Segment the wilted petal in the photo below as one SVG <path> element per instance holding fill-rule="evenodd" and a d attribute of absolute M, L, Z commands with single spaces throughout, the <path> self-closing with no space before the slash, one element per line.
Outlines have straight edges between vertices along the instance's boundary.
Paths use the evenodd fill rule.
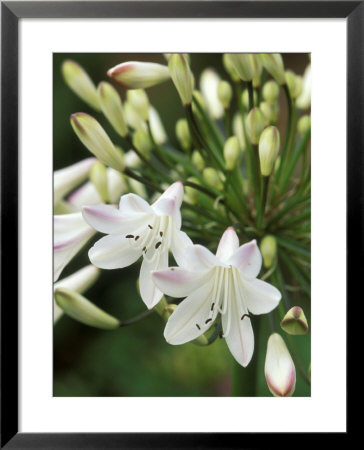
<path fill-rule="evenodd" d="M 228 227 L 226 231 L 223 234 L 221 238 L 217 249 L 216 256 L 217 258 L 223 260 L 221 261 L 228 262 L 229 258 L 239 247 L 239 240 L 237 235 L 233 227 Z"/>
<path fill-rule="evenodd" d="M 109 235 L 102 238 L 94 244 L 94 245 L 89 251 L 89 257 L 91 262 L 96 266 L 103 269 L 114 269 L 126 267 L 134 263 L 141 255 L 141 250 L 134 247 L 129 239 L 119 235 Z"/>
<path fill-rule="evenodd" d="M 228 263 L 238 268 L 242 272 L 245 277 L 250 278 L 256 278 L 260 271 L 262 263 L 262 257 L 259 249 L 257 245 L 256 240 L 252 240 L 252 241 L 239 247 L 228 260 Z"/>
<path fill-rule="evenodd" d="M 256 279 L 251 280 L 243 280 L 241 287 L 243 294 L 244 302 L 246 306 L 251 313 L 256 315 L 269 313 L 275 308 L 276 308 L 281 298 L 281 294 L 278 289 L 266 282 Z"/>

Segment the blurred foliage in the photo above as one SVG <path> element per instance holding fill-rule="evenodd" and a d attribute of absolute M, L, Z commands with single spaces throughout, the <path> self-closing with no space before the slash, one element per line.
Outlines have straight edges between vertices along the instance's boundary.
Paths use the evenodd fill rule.
<path fill-rule="evenodd" d="M 155 313 L 139 323 L 113 331 L 102 331 L 85 326 L 65 316 L 60 319 L 54 329 L 54 396 L 229 396 L 231 391 L 231 372 L 235 363 L 223 339 L 219 339 L 209 347 L 200 347 L 191 343 L 180 346 L 168 345 L 163 336 L 164 322 Z M 53 94 L 53 154 L 55 171 L 90 156 L 71 129 L 69 118 L 75 112 L 89 112 L 90 108 L 71 92 L 62 79 L 60 68 L 64 59 L 73 59 L 84 67 L 96 85 L 103 80 L 107 80 L 106 71 L 111 67 L 121 62 L 132 60 L 166 63 L 162 54 L 64 54 L 58 53 L 53 56 L 54 89 Z M 138 294 L 136 286 L 139 262 L 126 269 L 103 271 L 96 285 L 85 294 L 93 302 L 120 319 L 128 319 L 145 310 L 144 305 Z M 147 90 L 150 101 L 159 112 L 171 143 L 177 145 L 174 128 L 176 120 L 185 116 L 177 93 L 172 83 L 167 82 Z M 264 365 L 267 339 L 271 333 L 266 315 L 260 331 L 259 346 L 255 348 L 255 355 L 258 359 L 258 396 L 271 396 L 264 377 Z M 191 54 L 191 64 L 197 83 L 202 69 L 213 65 L 223 79 L 229 80 L 223 68 L 220 54 Z M 285 54 L 285 67 L 302 74 L 308 61 L 307 54 Z M 310 347 L 309 336 L 292 336 L 306 370 L 310 360 Z M 62 278 L 89 263 L 86 252 L 81 252 L 63 272 Z M 302 380 L 298 369 L 295 396 L 310 396 L 310 389 Z M 118 143 L 118 137 L 105 119 L 103 125 L 113 141 Z M 309 304 L 302 304 L 293 294 L 291 299 L 303 307 L 310 324 Z M 286 112 L 283 107 L 278 127 L 284 125 Z M 117 86 L 120 96 L 125 100 L 125 92 Z M 95 118 L 100 119 L 102 115 L 92 111 Z M 274 313 L 280 316 L 277 309 Z"/>

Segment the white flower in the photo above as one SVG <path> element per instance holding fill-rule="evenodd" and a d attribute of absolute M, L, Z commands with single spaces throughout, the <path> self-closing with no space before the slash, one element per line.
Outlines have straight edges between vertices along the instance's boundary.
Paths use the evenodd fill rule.
<path fill-rule="evenodd" d="M 274 333 L 269 337 L 265 363 L 265 376 L 269 389 L 273 395 L 282 397 L 291 396 L 295 390 L 296 378 L 296 373 L 293 361 L 284 341 L 278 333 Z"/>
<path fill-rule="evenodd" d="M 69 214 L 57 215 L 54 216 L 54 268 L 54 281 L 56 281 L 65 267 L 71 260 L 95 233 L 95 232 L 84 220 L 81 212 Z"/>
<path fill-rule="evenodd" d="M 153 279 L 161 291 L 168 295 L 175 297 L 187 297 L 178 306 L 168 321 L 164 333 L 166 340 L 171 344 L 175 345 L 182 344 L 195 339 L 202 334 L 207 331 L 220 312 L 224 337 L 233 356 L 244 368 L 248 364 L 252 356 L 254 347 L 254 337 L 250 319 L 247 315 L 249 311 L 254 314 L 262 314 L 270 312 L 278 305 L 281 295 L 277 289 L 269 284 L 257 279 L 262 263 L 262 258 L 255 240 L 239 247 L 239 240 L 233 228 L 229 227 L 224 233 L 219 243 L 216 256 L 203 246 L 195 245 L 187 250 L 183 256 L 181 266 L 153 272 Z"/>
<path fill-rule="evenodd" d="M 119 208 L 108 205 L 90 206 L 83 209 L 84 218 L 93 228 L 109 235 L 100 239 L 89 251 L 89 256 L 92 263 L 98 267 L 105 269 L 114 269 L 127 267 L 135 262 L 139 257 L 143 256 L 139 282 L 141 297 L 149 309 L 153 308 L 160 300 L 163 294 L 157 289 L 152 280 L 151 271 L 168 267 L 168 252 L 170 248 L 178 264 L 186 248 L 193 244 L 186 234 L 180 231 L 181 225 L 180 207 L 183 199 L 183 186 L 181 182 L 175 182 L 162 194 L 156 202 L 150 205 L 140 197 L 134 194 L 127 194 L 121 197 Z"/>

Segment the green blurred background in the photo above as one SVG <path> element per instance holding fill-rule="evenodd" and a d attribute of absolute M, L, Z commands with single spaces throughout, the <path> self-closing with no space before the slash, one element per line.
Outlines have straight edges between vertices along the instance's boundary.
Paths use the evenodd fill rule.
<path fill-rule="evenodd" d="M 191 343 L 180 346 L 172 346 L 166 343 L 163 337 L 164 323 L 156 313 L 137 324 L 114 331 L 102 331 L 87 327 L 63 315 L 54 328 L 54 396 L 230 396 L 232 383 L 231 374 L 235 363 L 223 339 L 218 339 L 210 347 L 199 347 Z M 67 87 L 61 75 L 61 64 L 66 59 L 75 60 L 86 70 L 96 84 L 104 80 L 110 81 L 106 75 L 108 69 L 119 63 L 131 60 L 167 63 L 161 54 L 57 54 L 53 56 L 54 101 L 53 106 L 53 157 L 55 171 L 90 156 L 71 129 L 69 117 L 74 112 L 88 112 L 100 121 L 114 142 L 118 144 L 118 136 L 100 113 L 94 112 Z M 119 319 L 128 319 L 146 309 L 137 292 L 136 282 L 139 270 L 139 262 L 126 269 L 103 271 L 97 283 L 85 294 L 89 299 Z M 177 145 L 174 131 L 175 121 L 183 116 L 183 111 L 177 92 L 170 81 L 146 90 L 150 101 L 159 112 L 171 144 Z M 265 381 L 264 366 L 266 343 L 270 333 L 268 316 L 263 316 L 258 345 L 255 349 L 254 358 L 258 358 L 258 383 L 257 396 L 271 396 Z M 191 64 L 197 83 L 202 70 L 207 67 L 214 67 L 223 79 L 228 80 L 228 76 L 223 68 L 221 54 L 191 54 Z M 307 54 L 284 54 L 285 68 L 302 74 L 309 60 Z M 293 337 L 304 365 L 307 369 L 310 359 L 310 340 L 308 336 Z M 61 279 L 88 264 L 87 252 L 83 250 L 63 271 Z M 297 370 L 297 380 L 295 396 L 310 396 L 310 391 Z M 282 97 L 279 126 L 283 131 L 286 116 L 285 103 Z M 304 308 L 310 324 L 310 306 L 299 299 L 292 300 Z M 125 94 L 122 89 L 117 87 L 124 100 Z M 91 248 L 92 240 L 86 247 Z"/>

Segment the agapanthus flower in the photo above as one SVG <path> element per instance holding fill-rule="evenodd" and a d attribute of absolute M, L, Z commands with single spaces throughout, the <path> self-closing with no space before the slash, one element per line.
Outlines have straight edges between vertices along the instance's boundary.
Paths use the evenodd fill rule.
<path fill-rule="evenodd" d="M 135 262 L 142 256 L 143 260 L 140 273 L 139 284 L 141 297 L 149 309 L 153 308 L 160 300 L 164 294 L 154 285 L 150 271 L 168 268 L 169 249 L 171 249 L 175 259 L 179 264 L 186 248 L 193 244 L 185 233 L 181 231 L 181 219 L 180 208 L 183 198 L 183 186 L 181 182 L 175 182 L 151 205 L 135 194 L 127 194 L 121 197 L 118 209 L 111 205 L 103 205 L 84 207 L 83 212 L 85 220 L 96 230 L 108 235 L 96 242 L 89 252 L 89 258 L 94 265 L 103 269 L 114 269 L 127 267 Z"/>
<path fill-rule="evenodd" d="M 153 272 L 153 279 L 160 290 L 164 293 L 173 297 L 187 297 L 178 306 L 169 319 L 164 332 L 167 342 L 174 345 L 182 344 L 195 339 L 207 331 L 220 313 L 222 321 L 223 335 L 230 350 L 235 359 L 245 368 L 251 359 L 254 348 L 254 337 L 249 312 L 253 314 L 263 314 L 272 311 L 279 303 L 281 296 L 280 292 L 274 287 L 266 282 L 257 279 L 262 263 L 262 257 L 255 240 L 240 246 L 238 237 L 233 227 L 229 227 L 223 234 L 218 246 L 216 256 L 206 248 L 200 245 L 195 245 L 187 249 L 182 256 L 181 267 L 174 267 Z"/>

